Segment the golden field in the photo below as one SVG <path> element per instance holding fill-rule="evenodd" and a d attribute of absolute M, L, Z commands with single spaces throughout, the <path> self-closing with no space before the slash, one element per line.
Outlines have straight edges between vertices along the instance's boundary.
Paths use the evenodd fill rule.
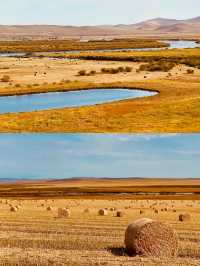
<path fill-rule="evenodd" d="M 151 39 L 134 39 L 132 38 L 126 39 L 120 38 L 122 39 L 115 39 L 107 41 L 105 40 L 91 40 L 86 42 L 82 42 L 77 40 L 38 40 L 11 41 L 0 41 L 0 52 L 25 52 L 29 53 L 34 52 L 39 52 L 62 51 L 85 50 L 111 49 L 144 48 L 150 48 L 154 47 L 155 48 L 165 47 L 169 46 L 166 43 Z"/>
<path fill-rule="evenodd" d="M 94 188 L 99 185 L 103 188 L 105 193 L 108 187 L 114 188 L 122 186 L 130 188 L 130 185 L 134 185 L 142 190 L 142 186 L 166 186 L 169 182 L 169 180 L 125 180 L 104 180 L 93 180 L 45 181 L 25 182 L 0 185 L 1 192 L 7 190 L 16 191 L 20 188 L 26 190 L 30 189 L 30 195 L 23 195 L 19 193 L 17 197 L 13 197 L 12 193 L 7 197 L 1 197 L 0 202 L 0 214 L 1 228 L 0 232 L 1 260 L 1 265 L 66 265 L 75 266 L 84 265 L 88 266 L 101 265 L 109 265 L 113 266 L 124 265 L 133 265 L 142 266 L 146 265 L 155 266 L 171 265 L 180 266 L 199 265 L 200 253 L 200 237 L 199 233 L 200 223 L 200 200 L 196 198 L 189 200 L 183 196 L 182 199 L 176 200 L 175 198 L 161 199 L 142 199 L 121 197 L 120 194 L 103 196 L 99 198 L 97 192 L 95 197 L 84 197 L 81 193 L 74 196 L 60 194 L 59 189 L 62 188 Z M 143 217 L 149 218 L 170 224 L 178 234 L 179 246 L 178 257 L 173 259 L 167 258 L 139 257 L 141 256 L 129 257 L 126 253 L 124 242 L 124 235 L 126 227 L 132 222 Z M 172 180 L 171 187 L 193 185 L 198 188 L 199 180 L 189 180 Z M 58 208 L 68 207 L 71 213 L 70 217 L 58 218 Z M 191 220 L 183 222 L 179 222 L 179 214 L 187 213 L 191 215 Z M 53 192 L 52 196 L 49 195 L 43 198 L 41 192 L 45 188 Z M 99 216 L 98 211 L 102 208 L 107 208 L 108 212 L 108 216 Z M 123 217 L 116 217 L 116 210 L 123 210 Z M 18 206 L 19 209 L 15 212 L 10 211 L 10 206 Z M 51 206 L 50 212 L 46 209 Z M 39 194 L 32 191 L 37 190 Z M 158 213 L 154 213 L 156 208 Z"/>
<path fill-rule="evenodd" d="M 66 108 L 54 110 L 41 111 L 29 113 L 11 114 L 0 115 L 0 132 L 113 132 L 117 133 L 124 132 L 144 132 L 148 133 L 171 132 L 200 132 L 200 103 L 199 99 L 200 95 L 200 70 L 195 68 L 190 68 L 184 65 L 176 65 L 169 73 L 163 72 L 136 72 L 141 63 L 136 62 L 100 61 L 71 60 L 44 58 L 40 59 L 36 58 L 0 58 L 0 77 L 8 74 L 12 80 L 8 83 L 0 82 L 0 95 L 13 95 L 55 91 L 63 91 L 94 88 L 139 88 L 149 90 L 155 90 L 160 93 L 153 97 L 129 100 L 125 100 L 112 103 L 78 108 Z M 120 67 L 127 66 L 132 67 L 132 73 L 105 74 L 99 72 L 103 67 Z M 78 73 L 82 69 L 90 71 L 95 70 L 98 74 L 87 76 L 79 76 Z M 194 69 L 194 74 L 187 74 L 187 69 Z"/>

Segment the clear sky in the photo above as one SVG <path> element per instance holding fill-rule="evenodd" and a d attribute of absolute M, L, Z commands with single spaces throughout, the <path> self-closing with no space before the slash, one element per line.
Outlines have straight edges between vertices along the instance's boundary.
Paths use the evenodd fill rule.
<path fill-rule="evenodd" d="M 159 17 L 175 18 L 180 19 L 200 16 L 200 0 L 56 0 L 0 0 L 0 24 L 50 24 L 73 25 L 86 25 L 109 24 L 129 24 L 152 18 Z"/>
<path fill-rule="evenodd" d="M 23 179 L 54 178 L 89 177 L 155 177 L 200 178 L 199 157 L 200 159 L 200 135 L 139 135 L 125 134 L 121 135 L 99 134 L 26 134 L 1 134 L 0 139 L 0 179 Z"/>

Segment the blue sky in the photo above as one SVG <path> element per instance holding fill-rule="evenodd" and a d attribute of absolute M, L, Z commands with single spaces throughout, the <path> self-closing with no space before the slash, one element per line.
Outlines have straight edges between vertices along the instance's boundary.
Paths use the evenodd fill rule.
<path fill-rule="evenodd" d="M 54 178 L 89 177 L 141 177 L 200 178 L 199 162 L 200 154 L 200 135 L 138 135 L 124 134 L 120 135 L 84 134 L 15 134 L 0 134 L 0 179 L 33 179 Z"/>
<path fill-rule="evenodd" d="M 122 0 L 56 0 L 5 0 L 7 1 L 0 0 L 0 24 L 50 24 L 73 25 L 85 25 L 108 24 L 122 24 L 120 23 L 128 24 L 138 22 L 147 19 L 157 17 L 177 18 L 180 19 L 194 17 L 200 15 L 200 0 Z"/>

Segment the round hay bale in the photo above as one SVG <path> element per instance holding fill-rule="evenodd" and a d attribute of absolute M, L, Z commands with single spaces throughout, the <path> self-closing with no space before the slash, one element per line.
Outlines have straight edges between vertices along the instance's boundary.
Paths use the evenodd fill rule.
<path fill-rule="evenodd" d="M 100 209 L 98 213 L 100 216 L 104 216 L 108 215 L 108 211 L 105 209 Z"/>
<path fill-rule="evenodd" d="M 118 212 L 117 210 L 116 216 L 119 217 L 123 217 L 124 216 L 124 212 L 120 210 Z"/>
<path fill-rule="evenodd" d="M 190 214 L 186 213 L 184 214 L 180 214 L 179 217 L 179 221 L 183 222 L 188 221 L 192 220 L 191 219 L 191 218 Z"/>
<path fill-rule="evenodd" d="M 125 243 L 127 252 L 130 256 L 137 255 L 149 256 L 158 257 L 176 257 L 178 250 L 178 242 L 177 235 L 169 225 L 160 222 L 145 218 L 136 221 L 132 224 L 130 224 L 126 230 L 125 235 Z"/>
<path fill-rule="evenodd" d="M 156 209 L 155 208 L 154 213 L 158 214 L 160 212 Z"/>
<path fill-rule="evenodd" d="M 11 206 L 10 211 L 13 212 L 17 212 L 17 208 L 13 206 Z"/>
<path fill-rule="evenodd" d="M 69 209 L 65 208 L 58 208 L 58 216 L 59 218 L 66 217 L 70 217 L 71 214 Z"/>
<path fill-rule="evenodd" d="M 45 209 L 48 211 L 52 211 L 52 207 L 50 206 L 49 206 Z"/>

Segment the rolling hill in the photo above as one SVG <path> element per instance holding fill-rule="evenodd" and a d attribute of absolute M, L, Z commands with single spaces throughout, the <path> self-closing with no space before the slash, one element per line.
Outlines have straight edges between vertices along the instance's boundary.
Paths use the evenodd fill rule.
<path fill-rule="evenodd" d="M 200 17 L 192 18 L 191 19 L 181 20 L 161 18 L 157 18 L 149 20 L 134 24 L 126 25 L 122 24 L 116 25 L 88 26 L 69 26 L 47 25 L 10 25 L 12 26 L 4 25 L 0 25 L 0 39 L 22 39 L 27 38 L 31 39 L 44 38 L 65 38 L 69 37 L 78 38 L 106 37 L 137 36 L 167 36 L 165 35 L 174 36 L 195 36 L 200 35 Z"/>

